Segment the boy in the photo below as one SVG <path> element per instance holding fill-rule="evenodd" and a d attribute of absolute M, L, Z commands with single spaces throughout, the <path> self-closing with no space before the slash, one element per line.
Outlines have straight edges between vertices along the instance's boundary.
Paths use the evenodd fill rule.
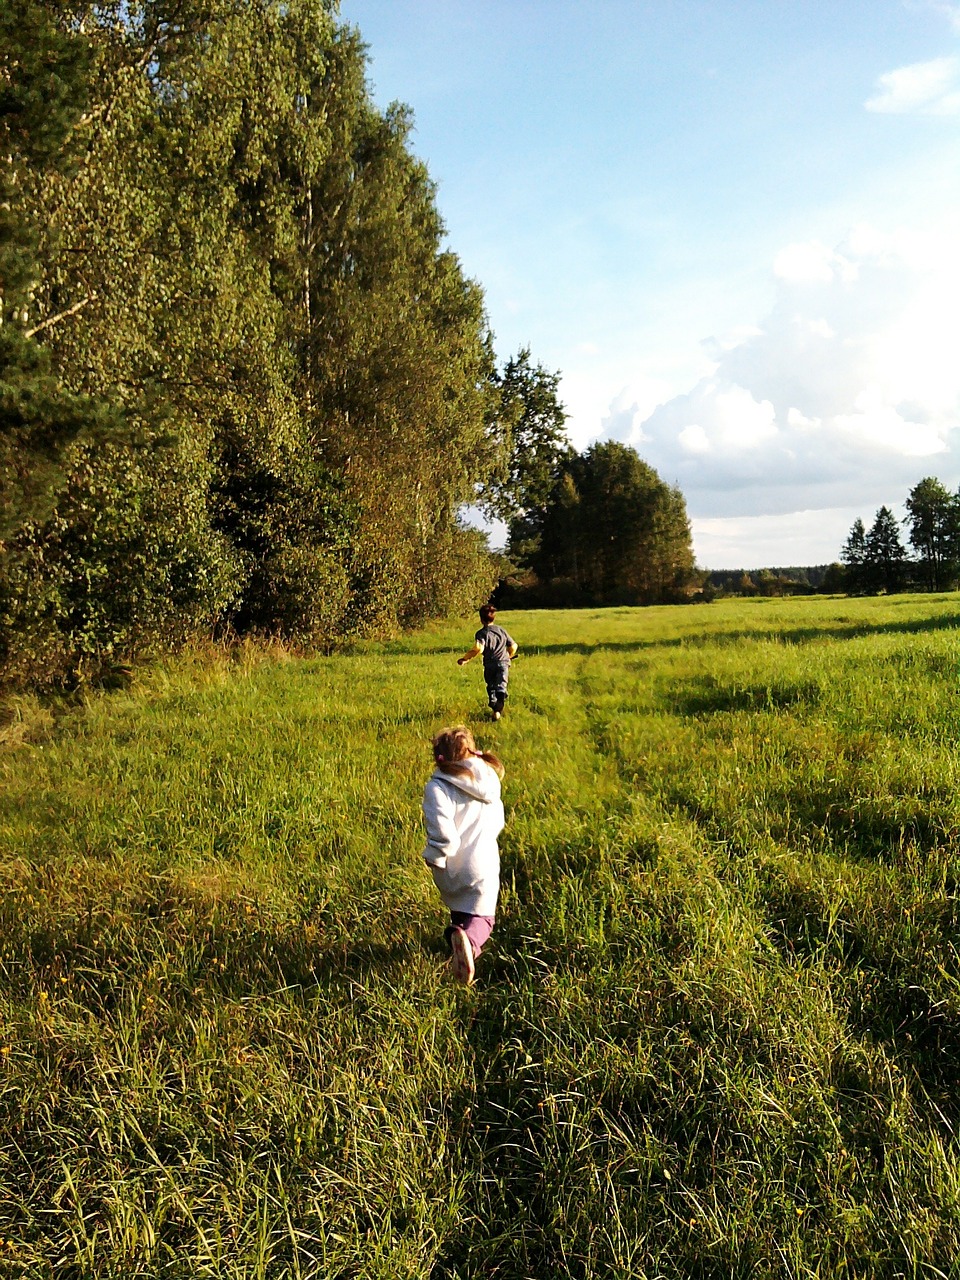
<path fill-rule="evenodd" d="M 464 665 L 482 652 L 484 675 L 493 721 L 501 720 L 506 698 L 510 663 L 518 651 L 518 646 L 504 628 L 494 623 L 496 609 L 491 603 L 480 607 L 479 614 L 482 626 L 476 633 L 474 647 L 458 659 L 458 665 Z"/>

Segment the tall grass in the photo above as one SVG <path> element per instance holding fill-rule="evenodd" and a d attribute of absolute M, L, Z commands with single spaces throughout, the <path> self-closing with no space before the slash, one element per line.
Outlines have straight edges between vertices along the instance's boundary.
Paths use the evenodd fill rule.
<path fill-rule="evenodd" d="M 479 671 L 454 665 L 474 629 L 469 621 L 325 659 L 290 661 L 280 654 L 158 665 L 124 689 L 65 711 L 23 702 L 8 713 L 0 771 L 0 1275 L 42 1277 L 330 1277 L 537 1280 L 547 1277 L 960 1276 L 960 916 L 957 904 L 958 596 L 858 601 L 757 601 L 688 608 L 512 614 L 505 621 L 522 646 L 504 721 L 485 724 Z M 449 982 L 439 938 L 445 918 L 422 863 L 419 804 L 433 730 L 464 721 L 507 762 L 502 915 L 473 991 Z"/>

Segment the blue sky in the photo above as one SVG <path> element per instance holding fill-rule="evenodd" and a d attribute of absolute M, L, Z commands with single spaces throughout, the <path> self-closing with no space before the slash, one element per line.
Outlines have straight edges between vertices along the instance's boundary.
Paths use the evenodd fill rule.
<path fill-rule="evenodd" d="M 547 368 L 559 371 L 571 439 L 579 449 L 602 437 L 626 441 L 686 496 L 698 562 L 708 568 L 821 563 L 835 559 L 855 517 L 870 522 L 881 503 L 898 509 L 916 481 L 932 474 L 954 489 L 960 480 L 960 2 L 920 0 L 341 0 L 342 19 L 358 27 L 369 47 L 371 88 L 378 104 L 403 100 L 415 113 L 413 144 L 434 178 L 451 248 L 482 286 L 500 359 L 526 345 Z"/>

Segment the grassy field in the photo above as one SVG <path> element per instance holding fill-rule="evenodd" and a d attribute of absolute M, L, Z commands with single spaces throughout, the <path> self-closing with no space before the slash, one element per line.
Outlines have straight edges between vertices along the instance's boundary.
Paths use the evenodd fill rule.
<path fill-rule="evenodd" d="M 475 627 L 470 621 L 315 661 L 256 651 L 169 663 L 138 676 L 132 686 L 57 712 L 26 699 L 9 705 L 0 754 L 0 1277 L 166 1277 L 552 1280 L 556 1277 L 960 1277 L 960 1001 L 958 596 L 867 600 L 755 600 L 685 608 L 501 615 L 521 646 L 505 721 L 486 724 L 479 666 L 455 666 Z M 419 805 L 435 729 L 464 721 L 506 762 L 501 919 L 472 991 L 450 982 L 439 942 L 444 916 L 423 862 Z"/>

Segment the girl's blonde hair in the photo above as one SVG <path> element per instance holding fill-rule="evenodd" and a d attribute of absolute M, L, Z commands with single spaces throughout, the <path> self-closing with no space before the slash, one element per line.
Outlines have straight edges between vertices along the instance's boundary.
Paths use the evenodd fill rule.
<path fill-rule="evenodd" d="M 472 732 L 465 726 L 455 726 L 443 729 L 434 738 L 432 743 L 435 763 L 440 771 L 452 776 L 461 775 L 469 772 L 469 768 L 465 761 L 472 756 L 482 759 L 492 767 L 502 779 L 505 767 L 496 755 L 486 752 L 478 752 Z"/>

